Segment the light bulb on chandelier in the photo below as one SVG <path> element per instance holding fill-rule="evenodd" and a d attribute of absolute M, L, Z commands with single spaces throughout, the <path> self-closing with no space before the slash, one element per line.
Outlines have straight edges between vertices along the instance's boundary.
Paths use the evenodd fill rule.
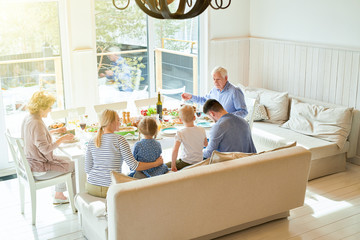
<path fill-rule="evenodd" d="M 195 17 L 199 15 L 206 10 L 209 5 L 215 10 L 228 8 L 231 4 L 231 0 L 134 0 L 140 9 L 148 15 L 155 18 L 162 19 L 187 19 Z M 126 9 L 130 5 L 130 0 L 113 0 L 113 4 L 117 9 L 122 10 Z M 178 1 L 178 6 L 175 12 L 170 11 L 169 6 L 171 4 L 176 4 Z M 116 4 L 120 1 L 120 5 Z"/>

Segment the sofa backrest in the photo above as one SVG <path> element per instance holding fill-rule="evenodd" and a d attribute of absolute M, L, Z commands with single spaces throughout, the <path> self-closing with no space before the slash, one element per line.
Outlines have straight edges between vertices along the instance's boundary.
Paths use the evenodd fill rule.
<path fill-rule="evenodd" d="M 232 227 L 284 212 L 303 205 L 309 171 L 311 154 L 308 150 L 301 147 L 294 147 L 286 149 L 215 164 L 209 165 L 169 174 L 110 186 L 107 196 L 109 239 L 191 239 L 217 232 Z"/>

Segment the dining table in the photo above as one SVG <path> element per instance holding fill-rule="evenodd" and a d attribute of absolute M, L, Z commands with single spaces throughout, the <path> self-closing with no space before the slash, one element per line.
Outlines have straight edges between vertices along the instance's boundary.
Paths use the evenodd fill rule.
<path fill-rule="evenodd" d="M 75 169 L 76 193 L 80 193 L 85 192 L 85 184 L 87 180 L 87 176 L 85 170 L 85 157 L 87 144 L 96 133 L 87 132 L 78 128 L 75 134 L 77 141 L 68 143 L 61 143 L 58 149 L 65 155 L 71 158 L 72 161 L 74 161 Z M 164 163 L 171 161 L 171 152 L 175 142 L 174 138 L 176 131 L 184 127 L 183 125 L 178 125 L 167 128 L 161 129 L 159 134 L 157 135 L 156 140 L 160 142 L 163 151 L 162 155 L 164 159 Z M 138 132 L 134 135 L 127 134 L 129 135 L 124 136 L 127 141 L 132 149 L 136 142 L 139 141 Z M 127 164 L 122 164 L 122 173 L 126 174 L 130 172 Z M 212 125 L 207 124 L 205 125 L 200 123 L 197 125 L 205 127 L 208 136 L 210 129 Z"/>

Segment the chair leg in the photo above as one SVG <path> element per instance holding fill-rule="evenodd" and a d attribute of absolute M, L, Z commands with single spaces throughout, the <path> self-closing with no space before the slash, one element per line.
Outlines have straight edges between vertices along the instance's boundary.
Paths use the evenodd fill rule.
<path fill-rule="evenodd" d="M 36 223 L 36 189 L 32 189 L 30 188 L 31 201 L 32 209 L 32 225 L 35 225 Z"/>
<path fill-rule="evenodd" d="M 73 213 L 77 213 L 75 212 L 77 211 L 74 204 L 74 191 L 72 182 L 72 178 L 70 174 L 69 177 L 67 179 L 66 183 L 69 196 L 70 203 Z"/>
<path fill-rule="evenodd" d="M 25 189 L 23 184 L 19 178 L 19 186 L 20 200 L 21 214 L 24 214 L 24 199 L 25 201 L 24 197 L 25 193 L 24 194 Z"/>

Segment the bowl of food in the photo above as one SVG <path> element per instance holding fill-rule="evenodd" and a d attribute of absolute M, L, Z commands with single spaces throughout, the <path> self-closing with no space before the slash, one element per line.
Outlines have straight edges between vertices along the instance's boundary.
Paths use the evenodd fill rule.
<path fill-rule="evenodd" d="M 62 122 L 56 122 L 48 126 L 48 129 L 51 130 L 57 129 L 65 126 L 66 124 Z"/>

